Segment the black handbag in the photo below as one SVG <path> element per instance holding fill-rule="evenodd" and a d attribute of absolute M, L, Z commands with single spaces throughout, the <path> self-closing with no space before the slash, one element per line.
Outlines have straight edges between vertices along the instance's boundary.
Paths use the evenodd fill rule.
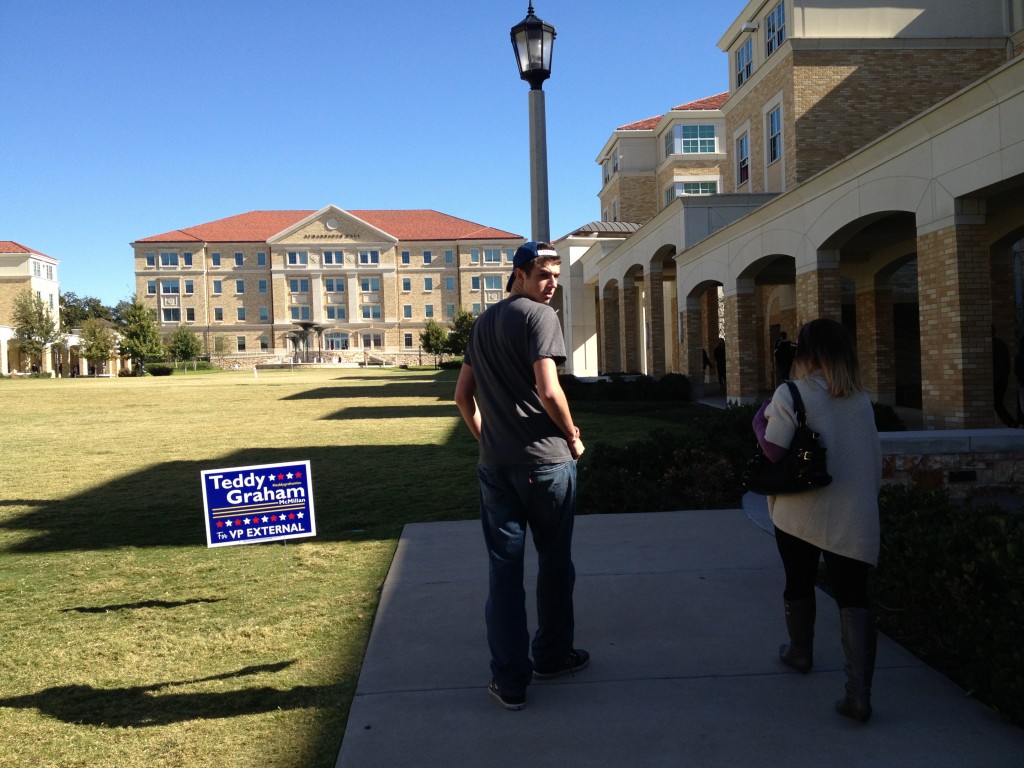
<path fill-rule="evenodd" d="M 772 462 L 758 446 L 756 455 L 747 462 L 742 478 L 742 487 L 746 491 L 762 495 L 775 495 L 801 492 L 825 486 L 833 481 L 827 470 L 826 452 L 819 435 L 807 426 L 805 408 L 798 389 L 792 381 L 786 381 L 792 396 L 798 423 L 792 442 L 784 459 L 776 463 Z"/>

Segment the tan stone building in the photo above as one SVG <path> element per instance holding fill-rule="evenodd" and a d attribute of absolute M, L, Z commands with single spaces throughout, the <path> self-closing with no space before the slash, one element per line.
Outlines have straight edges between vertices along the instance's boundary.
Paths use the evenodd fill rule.
<path fill-rule="evenodd" d="M 606 239 L 578 256 L 570 252 L 571 276 L 581 272 L 585 288 L 572 287 L 565 311 L 573 371 L 579 375 L 624 370 L 687 372 L 699 391 L 703 378 L 701 349 L 710 350 L 724 327 L 729 400 L 754 403 L 775 381 L 770 351 L 781 330 L 793 335 L 801 323 L 819 316 L 838 318 L 855 334 L 870 393 L 879 401 L 921 409 L 922 423 L 931 429 L 994 426 L 991 329 L 1011 345 L 1022 335 L 1021 244 L 1024 222 L 1024 2 L 975 3 L 946 0 L 895 1 L 873 8 L 842 0 L 751 0 L 717 43 L 729 60 L 730 88 L 716 131 L 720 194 L 680 197 L 652 209 L 650 189 L 615 179 L 614 161 L 602 185 L 603 215 L 632 210 L 643 226 L 613 247 Z M 630 134 L 619 128 L 605 152 Z M 638 190 L 638 201 L 624 201 L 631 188 Z"/>
<path fill-rule="evenodd" d="M 182 326 L 194 329 L 213 358 L 240 364 L 305 361 L 412 363 L 420 361 L 420 333 L 431 318 L 445 327 L 460 307 L 476 314 L 502 298 L 514 251 L 525 238 L 431 210 L 345 210 L 330 205 L 318 211 L 255 211 L 142 239 L 133 243 L 137 296 L 154 311 L 164 334 Z"/>
<path fill-rule="evenodd" d="M 0 370 L 3 374 L 28 372 L 31 362 L 20 350 L 15 337 L 13 322 L 13 306 L 15 297 L 26 289 L 32 289 L 50 307 L 55 321 L 59 323 L 59 300 L 58 260 L 13 241 L 0 241 Z M 45 373 L 56 371 L 58 365 L 53 354 L 48 353 L 43 356 L 42 369 Z"/>

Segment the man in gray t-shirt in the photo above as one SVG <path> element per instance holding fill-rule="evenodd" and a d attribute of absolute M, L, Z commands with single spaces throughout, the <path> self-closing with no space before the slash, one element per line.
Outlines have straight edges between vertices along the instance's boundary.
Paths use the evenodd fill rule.
<path fill-rule="evenodd" d="M 560 261 L 552 245 L 528 241 L 515 252 L 513 271 L 506 288 L 512 295 L 487 309 L 473 326 L 454 397 L 466 424 L 481 446 L 478 468 L 482 524 L 489 557 L 489 594 L 485 613 L 493 676 L 487 689 L 507 710 L 525 707 L 525 689 L 533 677 L 544 680 L 584 669 L 590 661 L 587 651 L 574 648 L 573 590 L 575 575 L 571 552 L 576 483 L 576 461 L 584 449 L 558 378 L 557 366 L 565 362 L 566 352 L 558 318 L 549 305 L 560 275 Z M 526 529 L 530 528 L 538 555 L 537 607 L 538 627 L 530 642 L 523 586 L 523 565 Z"/>

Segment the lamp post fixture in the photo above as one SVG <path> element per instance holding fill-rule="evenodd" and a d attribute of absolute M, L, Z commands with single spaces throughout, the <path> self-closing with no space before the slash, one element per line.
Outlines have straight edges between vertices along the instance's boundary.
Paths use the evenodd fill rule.
<path fill-rule="evenodd" d="M 545 114 L 543 83 L 550 76 L 553 45 L 556 34 L 554 27 L 538 18 L 530 1 L 527 16 L 511 29 L 511 37 L 521 78 L 530 84 L 529 101 L 531 191 L 532 240 L 550 242 Z"/>

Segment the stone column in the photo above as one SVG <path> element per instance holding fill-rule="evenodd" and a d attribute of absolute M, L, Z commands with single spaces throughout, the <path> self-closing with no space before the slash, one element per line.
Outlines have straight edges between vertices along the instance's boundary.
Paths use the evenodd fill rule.
<path fill-rule="evenodd" d="M 641 335 L 638 325 L 639 293 L 635 283 L 635 278 L 628 275 L 624 277 L 619 296 L 619 319 L 621 360 L 624 372 L 636 372 L 641 370 L 640 355 Z"/>
<path fill-rule="evenodd" d="M 759 329 L 763 324 L 757 310 L 755 287 L 752 280 L 738 280 L 735 288 L 726 288 L 725 296 L 726 354 L 726 388 L 728 402 L 756 403 L 759 399 L 758 373 L 763 364 L 762 342 L 763 334 Z"/>
<path fill-rule="evenodd" d="M 648 351 L 647 360 L 647 373 L 657 379 L 667 374 L 666 355 L 666 340 L 663 265 L 660 261 L 648 265 L 644 278 L 645 284 L 645 297 L 646 321 L 650 330 L 647 336 Z"/>
<path fill-rule="evenodd" d="M 684 372 L 690 380 L 692 397 L 696 400 L 704 396 L 704 382 L 702 326 L 702 302 L 701 297 L 688 297 L 685 304 L 685 308 L 680 314 L 680 321 L 682 325 L 682 359 L 684 363 Z"/>
<path fill-rule="evenodd" d="M 925 426 L 936 429 L 982 428 L 996 426 L 992 393 L 992 373 L 990 268 L 983 202 L 957 199 L 953 225 L 918 235 L 918 262 L 921 350 L 922 407 Z"/>
<path fill-rule="evenodd" d="M 868 290 L 858 291 L 856 298 L 857 334 L 856 344 L 864 386 L 875 401 L 891 405 L 895 403 L 895 351 L 893 327 L 892 292 L 890 286 L 876 286 Z"/>
<path fill-rule="evenodd" d="M 819 251 L 817 263 L 812 269 L 796 275 L 796 290 L 797 324 L 798 328 L 810 320 L 825 317 L 841 322 L 841 289 L 839 269 L 839 251 L 824 249 Z"/>
<path fill-rule="evenodd" d="M 619 291 L 617 285 L 611 284 L 602 289 L 600 305 L 601 340 L 599 370 L 606 374 L 623 370 L 620 347 L 619 316 Z"/>

